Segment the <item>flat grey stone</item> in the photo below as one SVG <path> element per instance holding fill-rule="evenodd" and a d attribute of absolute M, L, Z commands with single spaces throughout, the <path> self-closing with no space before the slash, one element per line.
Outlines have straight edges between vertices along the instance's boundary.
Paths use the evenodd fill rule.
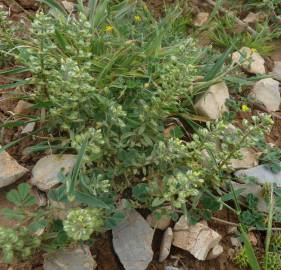
<path fill-rule="evenodd" d="M 126 270 L 145 270 L 153 258 L 153 252 L 151 246 L 153 238 L 154 231 L 149 225 L 143 217 L 135 210 L 131 209 L 132 210 L 127 210 L 125 219 L 120 222 L 112 231 L 113 237 L 113 245 L 114 249 L 120 260 Z"/>
<path fill-rule="evenodd" d="M 258 183 L 261 184 L 268 183 L 268 182 L 273 184 L 274 183 L 279 187 L 281 187 L 281 172 L 275 174 L 268 169 L 267 169 L 265 165 L 260 165 L 249 169 L 241 170 L 235 172 L 235 176 L 239 177 L 242 176 L 246 176 L 255 177 Z"/>
<path fill-rule="evenodd" d="M 90 250 L 88 246 L 83 246 L 83 248 L 79 247 L 74 249 L 67 249 L 58 251 L 49 255 L 45 257 L 43 266 L 45 270 L 92 270 L 96 269 L 97 265 L 91 254 Z"/>
<path fill-rule="evenodd" d="M 37 186 L 41 190 L 46 191 L 50 189 L 59 183 L 58 175 L 62 168 L 65 175 L 70 172 L 74 166 L 76 161 L 76 155 L 64 154 L 66 155 L 49 155 L 39 160 L 34 167 L 32 171 L 32 177 L 30 181 L 33 185 Z"/>
<path fill-rule="evenodd" d="M 7 186 L 15 182 L 25 174 L 29 171 L 18 163 L 15 159 L 10 156 L 7 152 L 4 151 L 0 153 L 0 188 L 3 187 Z M 0 147 L 1 149 L 1 144 Z"/>
<path fill-rule="evenodd" d="M 172 246 L 173 236 L 173 232 L 171 228 L 170 227 L 166 229 L 163 235 L 162 241 L 161 241 L 159 257 L 159 262 L 162 262 L 169 256 L 171 247 Z"/>

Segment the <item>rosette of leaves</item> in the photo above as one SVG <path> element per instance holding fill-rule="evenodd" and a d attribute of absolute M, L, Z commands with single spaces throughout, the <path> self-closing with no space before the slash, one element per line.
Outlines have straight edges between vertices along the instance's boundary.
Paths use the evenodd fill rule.
<path fill-rule="evenodd" d="M 36 207 L 36 200 L 35 196 L 31 194 L 30 186 L 24 182 L 18 185 L 17 189 L 13 189 L 7 193 L 7 199 L 14 204 L 14 208 L 4 208 L 3 211 L 4 215 L 9 219 L 16 220 L 18 225 L 12 228 L 0 227 L 0 250 L 2 251 L 3 261 L 7 263 L 11 263 L 15 260 L 24 260 L 30 257 L 40 250 L 46 250 L 51 251 L 70 243 L 69 239 L 55 221 L 51 219 L 52 215 L 50 210 L 44 210 Z"/>

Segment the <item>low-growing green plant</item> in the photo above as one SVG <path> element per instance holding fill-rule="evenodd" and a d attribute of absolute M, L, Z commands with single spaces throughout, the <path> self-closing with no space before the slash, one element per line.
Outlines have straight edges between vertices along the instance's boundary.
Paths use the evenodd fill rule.
<path fill-rule="evenodd" d="M 246 254 L 245 248 L 243 247 L 239 249 L 236 253 L 233 258 L 233 262 L 239 267 L 243 269 L 244 268 L 248 267 L 249 263 L 248 262 L 248 258 Z"/>
<path fill-rule="evenodd" d="M 193 103 L 196 97 L 210 85 L 223 80 L 228 71 L 225 61 L 231 52 L 232 46 L 214 63 L 212 58 L 205 57 L 207 50 L 197 49 L 193 40 L 179 31 L 172 30 L 181 11 L 176 7 L 158 22 L 151 16 L 145 4 L 138 1 L 90 1 L 88 6 L 79 1 L 76 14 L 69 14 L 55 1 L 43 0 L 53 8 L 51 13 L 38 12 L 32 22 L 31 28 L 22 41 L 17 40 L 13 53 L 18 65 L 31 73 L 31 77 L 16 83 L 31 86 L 29 99 L 41 112 L 40 121 L 41 129 L 53 134 L 51 139 L 38 145 L 37 149 L 49 149 L 78 153 L 76 165 L 69 175 L 59 174 L 60 186 L 49 191 L 49 199 L 65 203 L 77 203 L 63 222 L 54 220 L 52 216 L 52 209 L 39 210 L 35 213 L 26 212 L 24 204 L 18 203 L 19 211 L 5 210 L 11 217 L 23 215 L 35 220 L 36 231 L 44 228 L 45 232 L 40 238 L 40 248 L 48 251 L 76 241 L 88 241 L 93 233 L 112 228 L 124 217 L 121 212 L 116 210 L 120 200 L 125 198 L 130 206 L 148 209 L 158 214 L 164 213 L 172 216 L 174 220 L 183 213 L 193 222 L 201 218 L 210 219 L 214 213 L 224 206 L 235 211 L 226 201 L 232 199 L 225 189 L 233 171 L 231 164 L 231 159 L 241 159 L 241 148 L 256 147 L 270 130 L 273 123 L 269 115 L 261 114 L 248 120 L 244 119 L 241 128 L 236 128 L 223 118 L 200 127 L 190 120 L 207 119 L 194 116 Z M 176 119 L 177 127 L 168 137 L 164 134 L 166 119 Z M 188 123 L 194 128 L 194 134 L 189 134 L 185 128 Z M 245 225 L 257 227 L 257 219 L 242 226 L 243 233 Z M 204 80 L 197 83 L 198 75 Z M 254 199 L 249 202 L 254 209 Z M 242 224 L 241 212 L 237 210 Z M 203 209 L 198 211 L 200 203 Z M 250 248 L 250 255 L 255 253 Z M 27 235 L 34 233 L 28 230 Z"/>
<path fill-rule="evenodd" d="M 42 237 L 38 234 L 40 230 L 44 230 L 48 225 L 47 212 L 41 209 L 38 209 L 34 212 L 30 209 L 36 205 L 36 197 L 30 194 L 30 187 L 28 184 L 22 183 L 17 188 L 12 190 L 7 193 L 7 199 L 16 206 L 12 209 L 8 208 L 3 209 L 3 212 L 6 217 L 17 221 L 19 223 L 13 228 L 0 227 L 0 244 L 3 255 L 4 262 L 11 263 L 15 258 L 19 260 L 26 259 L 35 253 L 41 246 Z"/>
<path fill-rule="evenodd" d="M 272 29 L 267 21 L 260 23 L 256 23 L 256 29 L 257 35 L 251 34 L 242 30 L 233 31 L 233 29 L 237 29 L 237 24 L 233 17 L 227 15 L 224 17 L 220 17 L 215 21 L 214 30 L 209 33 L 209 38 L 217 45 L 226 48 L 233 46 L 237 51 L 242 47 L 248 47 L 254 49 L 265 56 L 275 48 L 272 45 L 272 40 L 277 38 L 281 36 L 280 29 L 276 27 Z"/>

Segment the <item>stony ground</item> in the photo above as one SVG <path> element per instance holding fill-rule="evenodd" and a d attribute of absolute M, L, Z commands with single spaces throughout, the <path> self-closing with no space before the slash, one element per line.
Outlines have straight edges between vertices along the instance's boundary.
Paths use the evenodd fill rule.
<path fill-rule="evenodd" d="M 180 220 L 177 224 L 165 219 L 162 224 L 154 224 L 146 213 L 139 214 L 138 212 L 128 213 L 127 218 L 118 228 L 96 238 L 94 247 L 85 253 L 80 250 L 74 250 L 67 251 L 63 254 L 56 254 L 57 257 L 46 259 L 43 268 L 43 259 L 40 255 L 25 263 L 9 266 L 0 263 L 0 270 L 51 270 L 64 269 L 57 266 L 53 261 L 64 261 L 66 257 L 72 265 L 69 269 L 83 270 L 96 268 L 100 270 L 140 270 L 145 268 L 146 261 L 153 259 L 149 264 L 147 270 L 175 270 L 179 269 L 186 270 L 218 270 L 239 270 L 232 262 L 232 257 L 238 244 L 235 235 L 235 228 L 231 223 L 237 222 L 230 212 L 223 210 L 216 215 L 217 219 L 207 224 L 201 223 L 191 228 Z M 40 189 L 47 190 L 48 186 L 41 182 L 42 174 L 53 179 L 60 167 L 66 167 L 70 169 L 73 165 L 73 157 L 66 157 L 62 160 L 42 161 L 42 155 L 27 156 L 22 154 L 22 149 L 29 145 L 31 141 L 25 140 L 21 144 L 9 149 L 8 153 L 14 159 L 13 175 L 9 176 L 9 181 L 13 183 L 15 178 L 19 179 L 16 183 L 28 181 L 32 177 L 32 183 Z M 279 88 L 278 75 L 274 75 L 274 80 L 270 78 L 256 84 L 252 92 L 257 95 L 261 92 L 260 101 L 264 103 L 266 110 L 271 111 L 275 124 L 268 139 L 272 143 L 281 148 L 281 114 L 278 99 Z M 251 65 L 250 73 L 270 73 L 277 61 L 281 61 L 281 41 L 276 41 L 276 49 L 265 61 L 257 54 L 257 65 Z M 22 9 L 32 13 L 37 7 L 32 0 L 22 0 L 18 1 L 0 0 L 0 3 L 10 6 L 13 18 L 17 20 L 27 15 Z M 17 102 L 8 98 L 6 94 L 2 93 L 0 104 L 0 121 L 5 121 L 6 115 L 8 111 L 22 110 Z M 203 100 L 198 102 L 197 110 L 211 118 L 217 118 L 217 112 L 209 109 Z M 252 244 L 263 253 L 264 236 L 254 232 L 251 236 Z M 0 208 L 12 206 L 5 198 L 7 191 L 14 188 L 15 184 L 0 189 Z M 151 0 L 147 2 L 157 16 L 161 16 L 163 8 L 162 0 Z M 198 12 L 211 12 L 210 7 L 202 5 L 198 1 L 194 1 L 194 9 Z M 23 130 L 18 129 L 18 133 L 9 132 L 5 133 L 4 142 L 8 143 Z M 140 254 L 140 261 L 130 262 L 131 251 L 135 248 Z M 6 220 L 0 211 L 0 224 L 11 227 L 15 225 L 12 221 Z M 228 90 L 225 85 L 220 85 L 220 100 L 223 95 L 229 96 Z M 199 249 L 194 249 L 193 244 L 189 246 L 189 238 L 196 239 Z M 43 164 L 39 169 L 39 177 L 34 166 L 40 159 Z M 49 169 L 46 164 L 53 163 L 53 175 L 48 174 Z M 269 89 L 272 95 L 264 95 L 264 88 Z M 230 224 L 223 224 L 219 220 L 228 220 Z M 160 244 L 164 236 L 166 247 Z M 200 236 L 202 231 L 207 232 L 208 236 Z M 4 83 L 5 79 L 0 77 L 0 83 Z M 249 168 L 257 164 L 250 162 Z M 204 44 L 211 42 L 204 39 Z M 164 259 L 159 263 L 159 256 Z M 278 174 L 276 182 L 281 178 Z M 173 232 L 173 241 L 170 237 Z M 94 259 L 89 254 L 94 254 Z M 157 227 L 154 231 L 151 227 Z M 212 249 L 213 254 L 208 253 Z M 45 172 L 43 167 L 48 168 Z M 170 0 L 165 3 L 174 2 Z M 194 257 L 203 259 L 201 261 Z M 14 174 L 17 170 L 18 175 Z M 24 168 L 28 170 L 27 174 Z M 150 247 L 152 242 L 152 250 Z M 207 248 L 210 244 L 211 248 Z"/>

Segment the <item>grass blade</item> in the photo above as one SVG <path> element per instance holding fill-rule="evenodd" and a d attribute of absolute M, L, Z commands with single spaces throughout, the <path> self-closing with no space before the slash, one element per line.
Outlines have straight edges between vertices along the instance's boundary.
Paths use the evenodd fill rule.
<path fill-rule="evenodd" d="M 28 80 L 20 80 L 14 83 L 0 85 L 0 90 L 11 89 L 19 86 L 28 84 Z"/>
<path fill-rule="evenodd" d="M 0 70 L 0 75 L 8 75 L 17 74 L 29 71 L 29 68 L 23 67 L 17 67 L 12 69 L 1 71 Z"/>
<path fill-rule="evenodd" d="M 223 53 L 218 60 L 209 71 L 205 77 L 204 79 L 205 81 L 209 81 L 213 79 L 217 76 L 221 69 L 226 59 L 231 52 L 233 47 L 231 46 L 228 50 Z"/>
<path fill-rule="evenodd" d="M 269 205 L 268 223 L 267 227 L 267 231 L 265 245 L 265 269 L 267 270 L 268 268 L 269 249 L 270 245 L 271 238 L 272 232 L 272 224 L 273 216 L 274 204 L 273 189 L 273 185 L 271 184 L 270 198 Z"/>
<path fill-rule="evenodd" d="M 65 9 L 55 0 L 39 0 L 40 2 L 45 4 L 51 8 L 52 9 L 60 13 L 60 14 L 64 16 L 68 16 L 68 15 Z"/>

